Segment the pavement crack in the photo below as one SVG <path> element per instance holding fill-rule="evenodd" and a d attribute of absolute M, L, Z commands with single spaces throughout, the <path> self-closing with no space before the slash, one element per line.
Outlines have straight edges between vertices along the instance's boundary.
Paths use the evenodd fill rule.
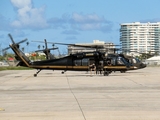
<path fill-rule="evenodd" d="M 145 87 L 147 86 L 144 86 L 144 85 L 134 81 L 134 80 L 127 78 L 123 77 L 126 79 L 138 85 Z"/>
<path fill-rule="evenodd" d="M 76 101 L 83 116 L 84 120 L 86 120 L 86 118 L 83 111 L 81 106 L 76 96 L 72 90 L 70 83 L 70 82 L 66 73 L 65 72 L 66 79 L 67 77 L 67 82 L 70 90 Z"/>

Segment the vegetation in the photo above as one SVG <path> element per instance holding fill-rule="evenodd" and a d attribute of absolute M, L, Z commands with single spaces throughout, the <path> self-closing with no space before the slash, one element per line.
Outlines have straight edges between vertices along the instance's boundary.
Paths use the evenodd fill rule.
<path fill-rule="evenodd" d="M 14 66 L 16 67 L 10 66 L 6 66 L 8 67 L 0 67 L 0 71 L 5 70 L 31 70 L 33 68 L 24 67 Z"/>
<path fill-rule="evenodd" d="M 148 53 L 141 53 L 141 55 L 136 57 L 139 58 L 141 60 L 145 60 L 150 58 L 154 56 L 157 56 L 158 55 L 157 51 L 155 54 L 151 54 L 150 52 Z"/>

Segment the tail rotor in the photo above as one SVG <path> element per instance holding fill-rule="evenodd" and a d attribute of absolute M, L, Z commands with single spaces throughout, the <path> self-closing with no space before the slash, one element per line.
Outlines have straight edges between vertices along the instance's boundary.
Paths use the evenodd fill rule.
<path fill-rule="evenodd" d="M 10 35 L 12 34 L 8 34 L 8 36 L 9 36 L 11 40 L 13 45 L 18 45 L 22 43 L 27 41 L 28 39 L 27 38 L 23 40 L 22 40 L 19 42 L 15 43 L 12 36 Z"/>

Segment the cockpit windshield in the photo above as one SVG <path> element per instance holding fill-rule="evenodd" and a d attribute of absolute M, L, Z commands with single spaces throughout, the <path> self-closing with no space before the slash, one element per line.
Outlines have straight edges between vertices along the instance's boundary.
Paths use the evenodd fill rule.
<path fill-rule="evenodd" d="M 132 59 L 133 63 L 137 63 L 137 60 L 134 58 Z"/>
<path fill-rule="evenodd" d="M 140 60 L 137 58 L 135 58 L 138 64 L 139 62 L 140 64 Z"/>
<path fill-rule="evenodd" d="M 129 63 L 124 59 L 125 58 L 120 57 L 117 58 L 117 63 L 120 65 L 124 65 Z"/>
<path fill-rule="evenodd" d="M 132 64 L 127 61 L 122 57 L 120 57 L 119 56 L 118 61 L 120 60 L 122 64 L 119 65 L 124 65 L 131 66 Z"/>

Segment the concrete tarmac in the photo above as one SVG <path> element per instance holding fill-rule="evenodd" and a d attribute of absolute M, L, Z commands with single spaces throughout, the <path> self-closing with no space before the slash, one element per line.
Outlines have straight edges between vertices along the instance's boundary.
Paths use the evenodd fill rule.
<path fill-rule="evenodd" d="M 68 71 L 64 74 L 61 74 L 61 71 L 57 71 L 45 70 L 40 72 L 37 77 L 32 77 L 36 70 L 14 70 L 0 71 L 0 120 L 160 120 L 160 67 L 148 67 L 143 69 L 138 70 L 130 71 L 123 73 L 118 72 L 112 73 L 108 76 L 98 75 L 94 75 L 91 77 L 89 73 L 83 72 Z"/>

